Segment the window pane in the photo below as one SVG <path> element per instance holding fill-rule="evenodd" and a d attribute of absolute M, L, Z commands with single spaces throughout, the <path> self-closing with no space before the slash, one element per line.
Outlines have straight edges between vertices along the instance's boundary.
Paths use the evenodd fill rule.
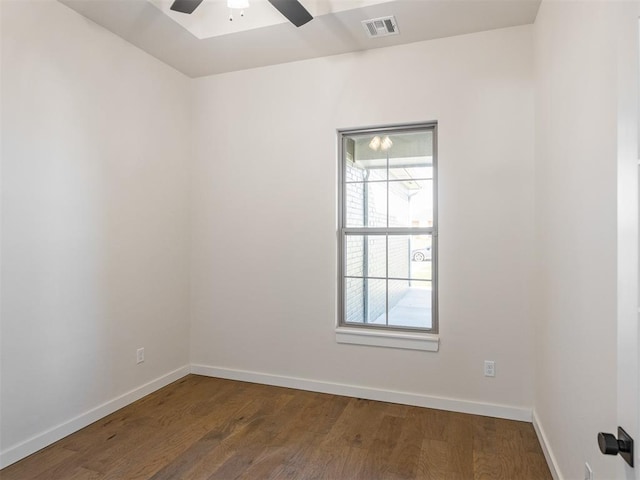
<path fill-rule="evenodd" d="M 430 163 L 419 163 L 419 166 L 395 166 L 389 170 L 389 176 L 390 180 L 429 180 L 433 179 L 433 169 Z M 393 163 L 394 159 L 390 159 L 390 163 Z"/>
<path fill-rule="evenodd" d="M 434 205 L 433 180 L 415 182 L 418 188 L 416 192 L 412 197 L 411 203 L 410 226 L 413 227 L 433 227 L 434 213 Z"/>
<path fill-rule="evenodd" d="M 392 278 L 426 280 L 432 280 L 432 235 L 389 235 L 388 240 L 388 277 Z"/>
<path fill-rule="evenodd" d="M 364 182 L 367 175 L 367 172 L 363 166 L 354 162 L 352 159 L 348 158 L 345 167 L 345 182 Z"/>
<path fill-rule="evenodd" d="M 431 180 L 409 180 L 405 181 L 399 181 L 389 182 L 389 226 L 394 227 L 417 227 L 424 228 L 433 226 L 433 192 Z"/>
<path fill-rule="evenodd" d="M 385 324 L 386 320 L 386 280 L 372 279 L 367 279 L 365 288 L 366 296 L 365 303 L 367 323 L 380 323 Z"/>
<path fill-rule="evenodd" d="M 367 169 L 366 181 L 372 182 L 377 181 L 386 181 L 387 176 L 386 166 L 379 168 L 373 168 Z"/>
<path fill-rule="evenodd" d="M 387 227 L 387 200 L 386 183 L 367 183 L 365 189 L 368 208 L 367 218 L 369 227 Z"/>
<path fill-rule="evenodd" d="M 389 319 L 388 323 L 390 326 L 424 328 L 432 328 L 431 307 L 431 282 L 421 281 L 417 281 L 389 280 Z"/>
<path fill-rule="evenodd" d="M 365 183 L 355 183 L 351 184 L 346 184 L 345 201 L 345 217 L 344 222 L 347 227 L 361 227 L 365 226 L 364 220 L 365 222 L 364 202 L 365 196 L 364 191 Z"/>
<path fill-rule="evenodd" d="M 392 169 L 406 167 L 427 166 L 431 166 L 433 162 L 433 131 L 430 130 L 426 131 L 419 131 L 398 133 L 388 136 L 393 144 L 386 150 L 389 154 L 389 168 Z"/>
<path fill-rule="evenodd" d="M 360 169 L 358 173 L 363 181 L 387 180 L 387 161 L 388 149 L 383 149 L 383 143 L 385 139 L 385 135 L 369 134 L 361 134 L 346 137 L 345 147 L 347 158 L 352 160 L 352 165 L 354 169 Z M 346 175 L 346 180 L 351 182 L 350 175 Z"/>
<path fill-rule="evenodd" d="M 386 323 L 386 280 L 372 279 L 356 279 L 348 278 L 345 282 L 345 318 L 347 323 Z"/>
<path fill-rule="evenodd" d="M 346 269 L 345 274 L 348 276 L 364 277 L 365 275 L 364 269 L 365 241 L 366 236 L 358 235 L 346 235 L 346 246 L 345 251 Z"/>
<path fill-rule="evenodd" d="M 364 166 L 356 163 L 355 154 L 355 140 L 351 137 L 345 136 L 343 139 L 344 173 L 345 177 L 344 182 L 365 181 L 366 171 Z"/>
<path fill-rule="evenodd" d="M 411 263 L 410 259 L 411 251 L 411 240 L 410 236 L 402 235 L 390 235 L 388 238 L 388 275 L 392 278 L 409 278 Z"/>
<path fill-rule="evenodd" d="M 433 178 L 432 157 L 420 157 L 411 159 L 401 158 L 389 158 L 389 180 L 431 179 Z"/>
<path fill-rule="evenodd" d="M 409 278 L 417 280 L 432 280 L 432 267 L 433 263 L 432 248 L 432 235 L 415 235 L 410 237 L 411 238 L 410 267 Z"/>
<path fill-rule="evenodd" d="M 388 239 L 388 276 L 391 278 L 421 280 L 432 280 L 432 256 L 431 243 L 432 239 L 431 235 L 390 235 Z"/>
<path fill-rule="evenodd" d="M 366 276 L 371 277 L 386 277 L 386 265 L 387 261 L 386 254 L 386 237 L 378 235 L 379 236 L 367 236 L 368 242 L 367 249 L 368 261 L 366 267 Z"/>
<path fill-rule="evenodd" d="M 344 295 L 345 299 L 344 314 L 345 322 L 352 323 L 364 323 L 364 283 L 365 283 L 364 279 L 358 278 L 347 278 L 345 281 L 345 288 Z"/>
<path fill-rule="evenodd" d="M 388 201 L 389 205 L 389 227 L 398 227 L 407 225 L 409 223 L 410 205 L 410 198 L 408 192 L 400 182 L 391 182 L 389 185 L 389 197 Z"/>
<path fill-rule="evenodd" d="M 367 236 L 357 235 L 346 235 L 346 250 L 345 255 L 347 267 L 346 272 L 346 276 L 377 277 L 386 277 L 386 236 L 382 235 L 371 235 Z"/>
<path fill-rule="evenodd" d="M 386 227 L 386 211 L 387 207 L 386 196 L 386 182 L 380 183 L 351 183 L 346 185 L 345 206 L 345 213 L 346 217 L 345 222 L 347 227 Z"/>

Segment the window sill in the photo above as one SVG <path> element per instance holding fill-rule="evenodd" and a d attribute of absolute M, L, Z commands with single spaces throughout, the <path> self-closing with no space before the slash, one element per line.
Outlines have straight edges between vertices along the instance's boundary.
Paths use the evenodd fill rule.
<path fill-rule="evenodd" d="M 389 332 L 370 329 L 366 329 L 342 327 L 336 327 L 336 343 L 361 345 L 393 348 L 415 350 L 437 352 L 439 349 L 439 336 L 434 334 L 406 332 Z"/>

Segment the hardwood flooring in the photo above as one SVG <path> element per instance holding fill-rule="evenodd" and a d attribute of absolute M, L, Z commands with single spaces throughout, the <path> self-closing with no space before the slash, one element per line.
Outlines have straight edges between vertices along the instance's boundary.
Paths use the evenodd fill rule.
<path fill-rule="evenodd" d="M 545 480 L 551 476 L 531 424 L 519 422 L 233 381 L 190 375 L 73 434 L 29 457 L 0 471 L 1 480 L 65 480 L 272 479 L 397 479 L 468 480 L 474 479 Z"/>

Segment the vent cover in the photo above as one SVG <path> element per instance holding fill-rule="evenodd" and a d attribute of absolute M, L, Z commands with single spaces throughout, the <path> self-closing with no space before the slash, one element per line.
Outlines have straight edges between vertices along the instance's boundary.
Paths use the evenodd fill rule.
<path fill-rule="evenodd" d="M 396 20 L 394 16 L 386 16 L 388 17 L 383 17 L 372 19 L 362 21 L 362 25 L 370 38 L 374 38 L 386 36 L 399 34 Z"/>

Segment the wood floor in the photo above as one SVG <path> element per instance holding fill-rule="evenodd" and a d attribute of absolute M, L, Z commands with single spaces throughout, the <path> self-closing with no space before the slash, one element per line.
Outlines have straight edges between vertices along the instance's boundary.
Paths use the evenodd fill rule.
<path fill-rule="evenodd" d="M 474 479 L 543 480 L 551 477 L 531 424 L 449 412 L 189 375 L 31 456 L 0 471 L 1 480 L 37 480 L 234 479 L 406 479 L 461 480 Z"/>

